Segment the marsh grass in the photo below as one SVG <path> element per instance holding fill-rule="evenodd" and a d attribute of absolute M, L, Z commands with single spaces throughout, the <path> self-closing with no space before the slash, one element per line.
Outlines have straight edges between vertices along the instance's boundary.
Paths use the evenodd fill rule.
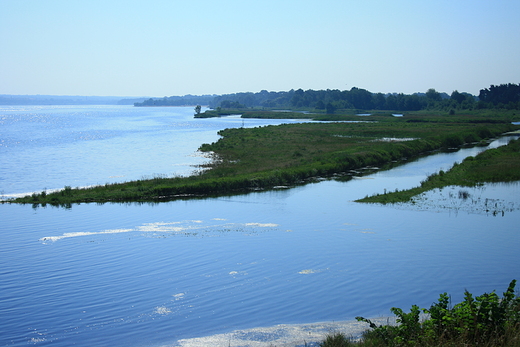
<path fill-rule="evenodd" d="M 429 176 L 422 182 L 420 186 L 404 191 L 387 192 L 357 200 L 359 202 L 384 203 L 410 202 L 413 197 L 430 190 L 451 186 L 473 187 L 488 182 L 508 182 L 520 180 L 520 138 L 510 142 L 508 145 L 482 152 L 474 157 L 468 157 L 460 163 L 456 163 L 449 171 L 445 172 L 442 170 L 435 174 Z M 467 198 L 463 192 L 458 198 Z"/>
<path fill-rule="evenodd" d="M 278 186 L 293 186 L 324 177 L 328 177 L 369 166 L 381 166 L 390 163 L 399 162 L 440 149 L 489 138 L 519 128 L 507 123 L 483 124 L 468 122 L 408 122 L 406 117 L 382 117 L 391 121 L 352 123 L 347 122 L 290 124 L 252 128 L 225 129 L 219 132 L 221 139 L 211 144 L 202 144 L 200 151 L 213 154 L 216 159 L 188 177 L 167 177 L 163 175 L 129 182 L 74 189 L 68 188 L 56 193 L 44 192 L 13 200 L 8 202 L 55 205 L 88 202 L 152 202 L 241 193 L 261 189 L 268 189 Z M 381 138 L 412 138 L 416 140 L 401 142 L 373 141 Z"/>
<path fill-rule="evenodd" d="M 402 111 L 392 110 L 374 110 L 342 109 L 338 110 L 333 114 L 326 114 L 324 110 L 302 108 L 291 111 L 286 110 L 282 111 L 274 109 L 263 108 L 259 109 L 251 108 L 236 108 L 234 109 L 218 108 L 216 109 L 208 110 L 195 116 L 195 118 L 204 118 L 219 117 L 233 115 L 239 115 L 243 118 L 282 119 L 310 119 L 320 121 L 385 121 L 392 122 L 396 118 L 394 114 L 403 114 Z M 480 109 L 478 110 L 460 110 L 455 113 L 427 110 L 409 112 L 405 112 L 404 115 L 407 122 L 436 123 L 500 123 L 516 121 L 520 121 L 520 113 L 516 110 L 504 110 Z M 359 117 L 360 114 L 367 114 L 368 116 Z"/>

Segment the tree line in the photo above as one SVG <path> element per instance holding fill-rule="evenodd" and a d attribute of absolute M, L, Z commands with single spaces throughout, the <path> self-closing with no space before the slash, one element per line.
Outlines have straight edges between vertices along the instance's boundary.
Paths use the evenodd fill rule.
<path fill-rule="evenodd" d="M 174 97 L 159 99 L 149 99 L 142 103 L 136 103 L 135 106 L 180 106 L 182 102 L 186 104 L 203 104 L 215 109 L 219 107 L 224 108 L 242 109 L 250 108 L 311 109 L 322 110 L 328 113 L 333 113 L 338 110 L 354 109 L 363 110 L 379 110 L 416 111 L 425 109 L 440 110 L 479 109 L 487 108 L 520 109 L 520 85 L 508 83 L 481 89 L 478 97 L 468 93 L 455 90 L 450 94 L 439 92 L 432 88 L 423 93 L 406 94 L 400 93 L 373 93 L 365 89 L 354 87 L 349 90 L 340 91 L 336 89 L 318 90 L 304 90 L 300 89 L 278 92 L 263 90 L 257 93 L 249 92 L 199 97 L 201 99 L 181 97 Z"/>
<path fill-rule="evenodd" d="M 500 108 L 516 109 L 520 109 L 520 83 L 519 85 L 508 83 L 510 84 L 502 84 L 498 86 L 491 85 L 490 88 L 480 90 L 479 98 L 480 102 L 485 104 L 486 106 L 490 107 L 494 106 Z"/>
<path fill-rule="evenodd" d="M 155 106 L 188 106 L 201 104 L 204 105 L 208 105 L 215 95 L 204 95 L 200 96 L 194 95 L 187 95 L 183 96 L 174 96 L 159 98 L 151 98 L 147 99 L 142 102 L 135 102 L 134 106 L 138 107 Z"/>

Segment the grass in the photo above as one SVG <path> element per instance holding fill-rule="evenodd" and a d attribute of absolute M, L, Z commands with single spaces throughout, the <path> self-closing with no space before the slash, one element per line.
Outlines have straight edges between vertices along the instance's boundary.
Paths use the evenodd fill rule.
<path fill-rule="evenodd" d="M 65 205 L 86 202 L 153 202 L 241 193 L 253 190 L 301 184 L 322 176 L 328 177 L 369 166 L 381 166 L 393 164 L 443 148 L 457 147 L 466 143 L 475 143 L 518 128 L 498 116 L 494 116 L 494 122 L 478 123 L 473 116 L 457 116 L 443 122 L 445 115 L 406 115 L 402 117 L 391 117 L 385 114 L 363 117 L 345 115 L 345 117 L 356 117 L 357 122 L 323 122 L 249 128 L 227 129 L 220 131 L 221 139 L 211 144 L 202 144 L 200 151 L 212 153 L 214 160 L 190 177 L 160 177 L 86 188 L 67 188 L 58 192 L 43 192 L 8 201 L 14 203 Z M 391 138 L 395 141 L 378 141 L 382 138 Z"/>
<path fill-rule="evenodd" d="M 242 118 L 287 119 L 309 119 L 321 121 L 350 121 L 369 120 L 374 121 L 390 120 L 394 118 L 393 114 L 404 114 L 400 111 L 384 110 L 365 110 L 349 109 L 339 110 L 333 114 L 326 114 L 324 110 L 320 110 L 303 108 L 296 111 L 247 108 L 233 109 L 218 108 L 214 110 L 208 110 L 195 116 L 197 118 L 204 118 L 219 117 L 233 115 L 241 115 Z M 404 115 L 409 122 L 471 122 L 484 123 L 507 122 L 520 121 L 520 113 L 516 110 L 501 110 L 500 112 L 490 109 L 482 109 L 478 110 L 459 110 L 454 116 L 447 111 L 439 111 L 425 110 L 410 112 L 405 112 Z M 370 116 L 365 116 L 361 117 L 357 114 L 370 114 Z"/>
<path fill-rule="evenodd" d="M 456 164 L 447 172 L 441 171 L 435 174 L 431 175 L 418 187 L 403 191 L 399 191 L 376 195 L 357 200 L 358 202 L 379 203 L 389 203 L 408 202 L 415 196 L 430 190 L 453 185 L 460 186 L 474 186 L 488 182 L 508 182 L 520 180 L 520 139 L 510 141 L 508 145 L 482 152 L 475 157 L 468 157 L 461 164 Z"/>
<path fill-rule="evenodd" d="M 341 333 L 331 333 L 320 343 L 321 347 L 367 346 L 410 347 L 423 346 L 427 347 L 454 346 L 479 346 L 516 347 L 520 346 L 520 298 L 515 292 L 516 280 L 513 280 L 500 298 L 494 291 L 475 297 L 466 290 L 463 302 L 452 306 L 450 296 L 446 293 L 441 294 L 437 302 L 431 305 L 430 309 L 421 309 L 414 304 L 408 314 L 401 309 L 393 307 L 391 311 L 395 314 L 397 325 L 377 325 L 368 319 L 359 316 L 356 320 L 368 323 L 370 327 L 358 342 Z M 426 318 L 422 319 L 420 314 L 424 314 Z"/>

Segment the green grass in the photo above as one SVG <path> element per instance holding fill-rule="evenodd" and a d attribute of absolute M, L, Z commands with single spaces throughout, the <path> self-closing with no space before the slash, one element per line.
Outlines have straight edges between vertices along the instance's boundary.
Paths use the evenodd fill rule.
<path fill-rule="evenodd" d="M 520 139 L 512 141 L 506 146 L 488 150 L 481 153 L 474 157 L 468 157 L 461 164 L 456 164 L 447 172 L 441 171 L 435 174 L 431 175 L 418 187 L 403 191 L 390 192 L 376 195 L 357 200 L 358 202 L 377 203 L 387 203 L 408 202 L 415 196 L 430 190 L 453 185 L 460 186 L 474 186 L 488 182 L 508 182 L 520 180 Z"/>
<path fill-rule="evenodd" d="M 208 110 L 195 116 L 195 118 L 205 118 L 218 117 L 232 115 L 241 115 L 242 118 L 287 119 L 309 119 L 323 121 L 358 121 L 362 120 L 377 121 L 391 120 L 396 118 L 392 114 L 403 114 L 408 122 L 449 122 L 453 123 L 468 122 L 487 123 L 520 121 L 520 112 L 517 110 L 500 110 L 500 112 L 491 109 L 471 110 L 459 110 L 453 115 L 446 111 L 439 111 L 425 110 L 409 112 L 405 112 L 390 110 L 363 110 L 349 109 L 339 110 L 332 114 L 326 114 L 324 110 L 320 110 L 305 108 L 289 111 L 283 111 L 268 109 L 259 109 L 251 108 L 231 109 L 220 108 L 213 110 Z M 357 116 L 357 114 L 370 114 L 370 116 Z"/>
<path fill-rule="evenodd" d="M 200 150 L 213 153 L 215 160 L 190 177 L 160 177 L 86 188 L 68 188 L 56 193 L 47 192 L 35 193 L 30 196 L 8 201 L 16 203 L 63 205 L 86 202 L 150 202 L 242 193 L 253 190 L 301 184 L 319 177 L 347 173 L 352 170 L 370 166 L 382 166 L 396 163 L 443 148 L 457 147 L 466 143 L 474 143 L 519 128 L 506 122 L 480 123 L 461 117 L 450 118 L 449 122 L 434 121 L 434 115 L 428 115 L 428 121 L 416 122 L 413 115 L 396 118 L 384 114 L 368 117 L 356 117 L 371 121 L 361 123 L 337 122 L 322 122 L 248 128 L 228 129 L 220 131 L 221 139 L 214 143 L 201 145 Z M 409 139 L 405 141 L 383 142 L 380 138 Z M 438 119 L 443 119 L 445 115 L 439 115 Z"/>

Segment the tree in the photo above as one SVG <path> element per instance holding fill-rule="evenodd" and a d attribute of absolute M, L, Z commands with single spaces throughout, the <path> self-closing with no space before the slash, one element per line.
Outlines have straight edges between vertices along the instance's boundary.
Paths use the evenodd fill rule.
<path fill-rule="evenodd" d="M 512 103 L 513 106 L 519 102 L 520 102 L 520 85 L 510 83 L 508 84 L 502 84 L 498 86 L 491 85 L 489 89 L 484 89 L 480 90 L 479 98 L 481 102 L 490 103 L 494 105 L 504 104 L 505 105 Z"/>
<path fill-rule="evenodd" d="M 466 99 L 466 96 L 464 94 L 460 93 L 456 90 L 454 91 L 453 91 L 450 97 L 450 99 L 455 101 L 460 104 L 461 103 Z"/>
<path fill-rule="evenodd" d="M 329 114 L 334 114 L 336 110 L 336 108 L 332 103 L 328 103 L 326 106 L 326 113 Z"/>
<path fill-rule="evenodd" d="M 372 93 L 364 89 L 358 88 L 353 86 L 347 95 L 347 99 L 355 108 L 360 109 L 368 110 L 374 108 L 372 100 Z"/>
<path fill-rule="evenodd" d="M 442 98 L 440 93 L 435 90 L 436 89 L 430 88 L 426 93 L 426 97 L 434 101 L 441 101 Z"/>
<path fill-rule="evenodd" d="M 201 107 L 202 106 L 198 105 L 195 107 L 195 111 L 196 115 L 199 115 L 201 111 Z"/>
<path fill-rule="evenodd" d="M 246 108 L 246 107 L 237 101 L 225 100 L 220 103 L 220 105 L 221 107 L 227 109 L 237 109 Z"/>

